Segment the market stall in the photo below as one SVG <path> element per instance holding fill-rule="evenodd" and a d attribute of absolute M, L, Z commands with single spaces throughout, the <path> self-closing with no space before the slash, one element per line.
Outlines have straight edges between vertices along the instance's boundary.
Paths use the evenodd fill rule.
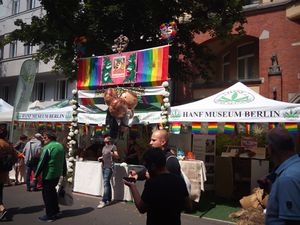
<path fill-rule="evenodd" d="M 224 197 L 230 197 L 229 194 L 234 190 L 233 183 L 240 183 L 245 186 L 249 192 L 257 185 L 257 180 L 269 173 L 269 162 L 266 157 L 266 151 L 265 144 L 259 143 L 253 136 L 253 132 L 260 136 L 269 129 L 279 125 L 285 127 L 297 138 L 298 128 L 300 121 L 300 104 L 288 103 L 265 98 L 243 84 L 239 82 L 218 93 L 204 99 L 187 104 L 171 107 L 171 112 L 169 118 L 172 124 L 170 131 L 178 136 L 177 141 L 180 147 L 182 133 L 191 135 L 190 146 L 197 159 L 203 160 L 207 170 L 207 180 L 206 185 L 209 185 Z M 233 144 L 225 144 L 224 139 L 232 143 L 233 139 L 240 139 Z M 222 155 L 217 146 L 222 148 Z M 226 192 L 226 187 L 231 190 Z M 223 140 L 222 144 L 217 142 Z M 238 138 L 235 135 L 239 134 Z"/>
<path fill-rule="evenodd" d="M 12 106 L 4 101 L 4 100 L 0 98 L 0 120 L 1 124 L 3 122 L 10 122 L 12 121 L 13 107 L 14 106 Z"/>

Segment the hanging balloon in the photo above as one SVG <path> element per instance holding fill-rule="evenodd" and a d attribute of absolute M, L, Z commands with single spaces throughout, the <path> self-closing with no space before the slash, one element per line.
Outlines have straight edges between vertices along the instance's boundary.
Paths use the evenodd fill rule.
<path fill-rule="evenodd" d="M 164 40 L 168 40 L 168 41 L 172 40 L 175 36 L 177 32 L 177 25 L 175 21 L 172 21 L 168 23 L 164 23 L 160 25 L 161 37 Z"/>
<path fill-rule="evenodd" d="M 124 118 L 126 115 L 128 108 L 127 104 L 125 100 L 120 98 L 114 98 L 109 106 L 109 111 L 114 118 L 119 119 Z"/>
<path fill-rule="evenodd" d="M 129 109 L 133 110 L 137 105 L 138 101 L 138 99 L 136 94 L 130 91 L 127 91 L 123 92 L 120 96 L 120 98 L 125 100 L 127 104 L 128 108 Z"/>
<path fill-rule="evenodd" d="M 113 100 L 117 98 L 117 94 L 116 90 L 112 88 L 109 88 L 105 90 L 104 95 L 104 100 L 107 105 L 110 106 L 110 105 Z"/>

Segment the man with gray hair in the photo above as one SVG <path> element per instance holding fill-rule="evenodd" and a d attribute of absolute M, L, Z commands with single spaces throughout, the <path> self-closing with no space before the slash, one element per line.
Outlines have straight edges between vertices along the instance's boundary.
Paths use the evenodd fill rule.
<path fill-rule="evenodd" d="M 295 142 L 293 136 L 290 135 L 286 129 L 280 128 L 274 128 L 267 133 L 268 150 L 270 157 L 273 162 L 276 169 L 274 170 L 275 179 L 272 185 L 268 201 L 266 216 L 266 225 L 281 225 L 300 224 L 300 155 L 295 152 Z"/>
<path fill-rule="evenodd" d="M 32 172 L 35 173 L 39 161 L 39 157 L 41 152 L 41 144 L 42 136 L 40 133 L 36 133 L 31 139 L 31 140 L 27 142 L 23 150 L 24 155 L 25 155 L 26 175 L 26 183 L 27 191 L 32 191 L 30 190 L 37 191 L 37 188 L 36 183 L 32 188 L 31 185 L 30 178 L 32 174 Z"/>

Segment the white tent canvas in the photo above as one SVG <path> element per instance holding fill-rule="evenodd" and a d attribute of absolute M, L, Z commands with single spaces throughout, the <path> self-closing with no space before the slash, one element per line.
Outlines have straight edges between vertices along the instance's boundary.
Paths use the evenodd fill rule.
<path fill-rule="evenodd" d="M 204 99 L 190 103 L 177 106 L 171 107 L 171 113 L 169 117 L 169 121 L 194 122 L 268 122 L 300 122 L 300 104 L 288 103 L 265 98 L 243 84 L 239 82 L 218 93 Z"/>
<path fill-rule="evenodd" d="M 0 122 L 10 122 L 12 121 L 13 107 L 2 99 L 0 97 Z"/>

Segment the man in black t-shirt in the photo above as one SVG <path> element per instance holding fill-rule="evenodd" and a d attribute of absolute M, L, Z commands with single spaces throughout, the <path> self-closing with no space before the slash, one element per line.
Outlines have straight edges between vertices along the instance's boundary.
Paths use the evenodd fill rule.
<path fill-rule="evenodd" d="M 178 160 L 175 156 L 167 146 L 168 138 L 168 132 L 165 130 L 155 130 L 152 134 L 151 139 L 149 144 L 150 144 L 152 148 L 156 148 L 162 150 L 163 154 L 165 155 L 166 161 L 166 167 L 169 172 L 175 174 L 179 176 L 181 176 L 181 168 Z M 143 169 L 139 171 L 135 171 L 133 170 L 129 171 L 129 176 L 134 178 L 138 180 L 144 180 L 147 176 L 147 171 L 145 167 L 144 169 Z"/>
<path fill-rule="evenodd" d="M 124 180 L 125 185 L 129 186 L 133 196 L 135 204 L 140 213 L 144 213 L 147 212 L 147 225 L 181 225 L 181 211 L 191 209 L 191 204 L 186 186 L 182 178 L 169 172 L 166 167 L 166 158 L 162 151 L 156 148 L 157 149 L 152 149 L 145 153 L 144 159 L 146 168 L 149 174 L 149 179 L 146 180 L 142 195 L 140 195 L 134 182 L 129 182 Z"/>

